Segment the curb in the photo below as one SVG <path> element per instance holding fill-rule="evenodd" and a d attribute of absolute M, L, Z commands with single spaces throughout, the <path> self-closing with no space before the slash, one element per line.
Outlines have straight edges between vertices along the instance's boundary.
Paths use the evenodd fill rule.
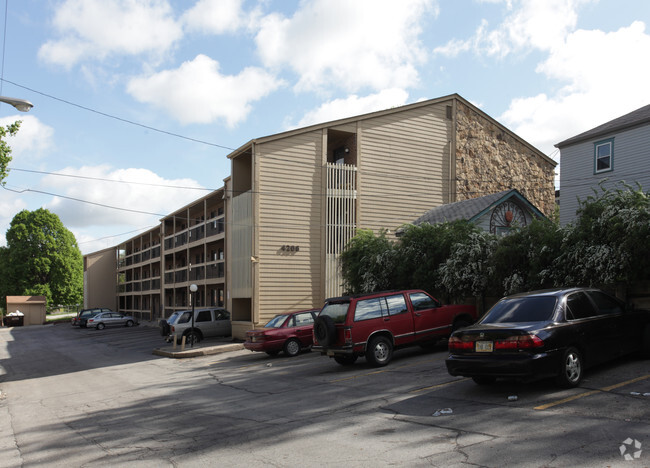
<path fill-rule="evenodd" d="M 158 348 L 153 350 L 153 354 L 165 357 L 180 359 L 219 354 L 244 349 L 243 343 L 234 343 L 232 344 L 228 344 L 203 348 L 191 349 L 186 349 L 183 351 L 169 351 Z"/>

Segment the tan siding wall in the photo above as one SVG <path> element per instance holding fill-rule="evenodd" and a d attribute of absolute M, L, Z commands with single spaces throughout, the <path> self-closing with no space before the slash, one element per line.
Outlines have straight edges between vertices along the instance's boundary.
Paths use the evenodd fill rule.
<path fill-rule="evenodd" d="M 259 283 L 257 292 L 259 303 L 259 323 L 263 324 L 278 313 L 290 310 L 309 308 L 320 304 L 322 294 L 321 265 L 321 237 L 324 232 L 321 225 L 322 198 L 321 185 L 323 171 L 322 164 L 322 135 L 321 130 L 263 144 L 257 145 L 259 216 L 258 224 L 259 242 Z M 292 246 L 300 248 L 297 252 L 282 251 L 282 246 Z"/>
<path fill-rule="evenodd" d="M 445 202 L 445 195 L 448 190 L 449 177 L 448 172 L 452 122 L 446 118 L 446 105 L 452 105 L 450 101 L 381 117 L 361 122 L 358 186 L 359 227 L 377 230 L 385 228 L 393 232 L 401 225 L 412 221 L 430 209 Z"/>
<path fill-rule="evenodd" d="M 115 249 L 108 249 L 85 255 L 84 284 L 84 308 L 103 307 L 107 307 L 117 311 L 117 297 L 116 293 L 117 285 L 117 276 L 116 272 L 117 268 Z"/>

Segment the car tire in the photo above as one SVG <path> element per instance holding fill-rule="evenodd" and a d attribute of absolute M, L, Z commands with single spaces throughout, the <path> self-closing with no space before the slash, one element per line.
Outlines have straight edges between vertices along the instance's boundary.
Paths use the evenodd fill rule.
<path fill-rule="evenodd" d="M 332 318 L 328 316 L 320 316 L 315 319 L 314 324 L 314 335 L 316 339 L 320 345 L 326 347 L 331 345 L 336 342 L 336 328 Z"/>
<path fill-rule="evenodd" d="M 191 345 L 199 343 L 201 340 L 199 333 L 191 331 L 185 335 L 186 337 L 186 343 L 187 345 Z"/>
<path fill-rule="evenodd" d="M 105 326 L 103 323 L 99 323 L 96 325 L 96 329 L 98 330 L 102 330 L 106 327 Z"/>
<path fill-rule="evenodd" d="M 357 355 L 336 355 L 338 356 L 334 356 L 334 360 L 339 364 L 345 366 L 353 365 L 356 361 L 358 357 Z"/>
<path fill-rule="evenodd" d="M 561 366 L 556 381 L 559 385 L 565 388 L 577 387 L 582 379 L 584 366 L 581 353 L 574 347 L 570 347 L 565 350 L 562 357 Z"/>
<path fill-rule="evenodd" d="M 285 343 L 283 347 L 284 354 L 290 357 L 292 357 L 296 356 L 300 353 L 301 347 L 301 345 L 299 341 L 295 339 L 290 339 L 285 342 Z"/>
<path fill-rule="evenodd" d="M 366 349 L 366 360 L 372 365 L 376 367 L 381 367 L 387 365 L 392 358 L 393 348 L 392 344 L 388 338 L 384 336 L 379 336 L 371 339 Z"/>
<path fill-rule="evenodd" d="M 127 327 L 132 327 L 134 324 L 135 323 L 131 320 L 128 320 L 125 325 Z"/>
<path fill-rule="evenodd" d="M 490 385 L 495 383 L 496 382 L 496 378 L 495 377 L 487 376 L 474 376 L 476 377 L 472 377 L 472 379 L 476 384 L 481 385 Z"/>

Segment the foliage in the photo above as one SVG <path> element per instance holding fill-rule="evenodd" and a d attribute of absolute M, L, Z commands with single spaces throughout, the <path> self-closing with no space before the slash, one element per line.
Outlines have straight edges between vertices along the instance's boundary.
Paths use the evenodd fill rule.
<path fill-rule="evenodd" d="M 7 247 L 0 249 L 0 270 L 3 280 L 0 286 L 0 296 L 15 295 L 45 295 L 49 304 L 71 304 L 81 302 L 83 295 L 83 263 L 82 256 L 73 234 L 64 227 L 57 215 L 42 208 L 31 212 L 24 209 L 14 217 L 6 235 Z"/>
<path fill-rule="evenodd" d="M 450 257 L 438 268 L 442 283 L 448 292 L 454 297 L 483 296 L 488 288 L 490 278 L 492 277 L 494 268 L 490 262 L 498 241 L 497 237 L 487 232 L 481 231 L 470 233 L 467 239 L 454 245 Z"/>
<path fill-rule="evenodd" d="M 585 200 L 581 201 L 575 224 L 567 227 L 564 236 L 562 248 L 554 263 L 556 284 L 599 285 L 610 285 L 620 282 L 648 279 L 650 272 L 650 197 L 638 186 L 634 188 L 624 185 L 611 190 L 601 187 Z"/>
<path fill-rule="evenodd" d="M 539 289 L 554 287 L 554 272 L 552 265 L 561 252 L 563 237 L 563 231 L 556 222 L 545 219 L 535 219 L 525 228 L 516 230 L 501 238 L 492 258 L 494 277 L 494 295 L 498 296 Z"/>
<path fill-rule="evenodd" d="M 423 289 L 438 297 L 446 297 L 448 291 L 443 287 L 439 270 L 440 265 L 446 261 L 451 254 L 455 244 L 466 242 L 480 230 L 473 224 L 463 220 L 432 225 L 426 223 L 419 225 L 407 225 L 402 227 L 402 234 L 396 247 L 398 261 L 396 283 L 394 287 L 398 289 L 409 288 Z"/>
<path fill-rule="evenodd" d="M 12 150 L 5 140 L 6 136 L 15 136 L 20 128 L 21 121 L 17 121 L 12 124 L 10 124 L 5 127 L 0 126 L 0 185 L 5 186 L 5 179 L 8 175 L 9 171 L 8 166 L 12 159 L 11 154 Z"/>
<path fill-rule="evenodd" d="M 359 230 L 357 234 L 348 244 L 340 256 L 340 262 L 345 291 L 349 294 L 355 294 L 390 289 L 394 282 L 394 275 L 396 262 L 393 246 L 386 236 L 386 231 L 381 231 L 377 237 L 372 230 Z"/>
<path fill-rule="evenodd" d="M 350 292 L 367 292 L 382 289 L 418 288 L 426 290 L 438 297 L 459 299 L 469 295 L 480 296 L 486 294 L 497 296 L 544 288 L 585 285 L 612 286 L 620 282 L 650 279 L 650 196 L 639 187 L 624 186 L 611 190 L 599 189 L 581 203 L 575 224 L 560 227 L 557 218 L 535 220 L 525 227 L 498 238 L 481 231 L 466 221 L 434 225 L 402 226 L 403 235 L 394 243 L 387 239 L 384 231 L 377 237 L 370 231 L 362 231 L 351 241 L 343 255 L 342 272 Z"/>

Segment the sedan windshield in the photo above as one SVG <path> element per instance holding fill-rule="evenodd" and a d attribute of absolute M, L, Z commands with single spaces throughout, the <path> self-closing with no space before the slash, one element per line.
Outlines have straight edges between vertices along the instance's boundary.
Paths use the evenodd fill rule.
<path fill-rule="evenodd" d="M 277 328 L 281 327 L 286 320 L 287 316 L 285 315 L 277 315 L 265 325 L 265 328 Z"/>
<path fill-rule="evenodd" d="M 545 296 L 541 297 L 525 297 L 505 299 L 497 303 L 480 322 L 481 324 L 496 323 L 535 322 L 541 322 L 548 321 L 552 319 L 556 304 L 556 298 L 551 296 Z"/>

